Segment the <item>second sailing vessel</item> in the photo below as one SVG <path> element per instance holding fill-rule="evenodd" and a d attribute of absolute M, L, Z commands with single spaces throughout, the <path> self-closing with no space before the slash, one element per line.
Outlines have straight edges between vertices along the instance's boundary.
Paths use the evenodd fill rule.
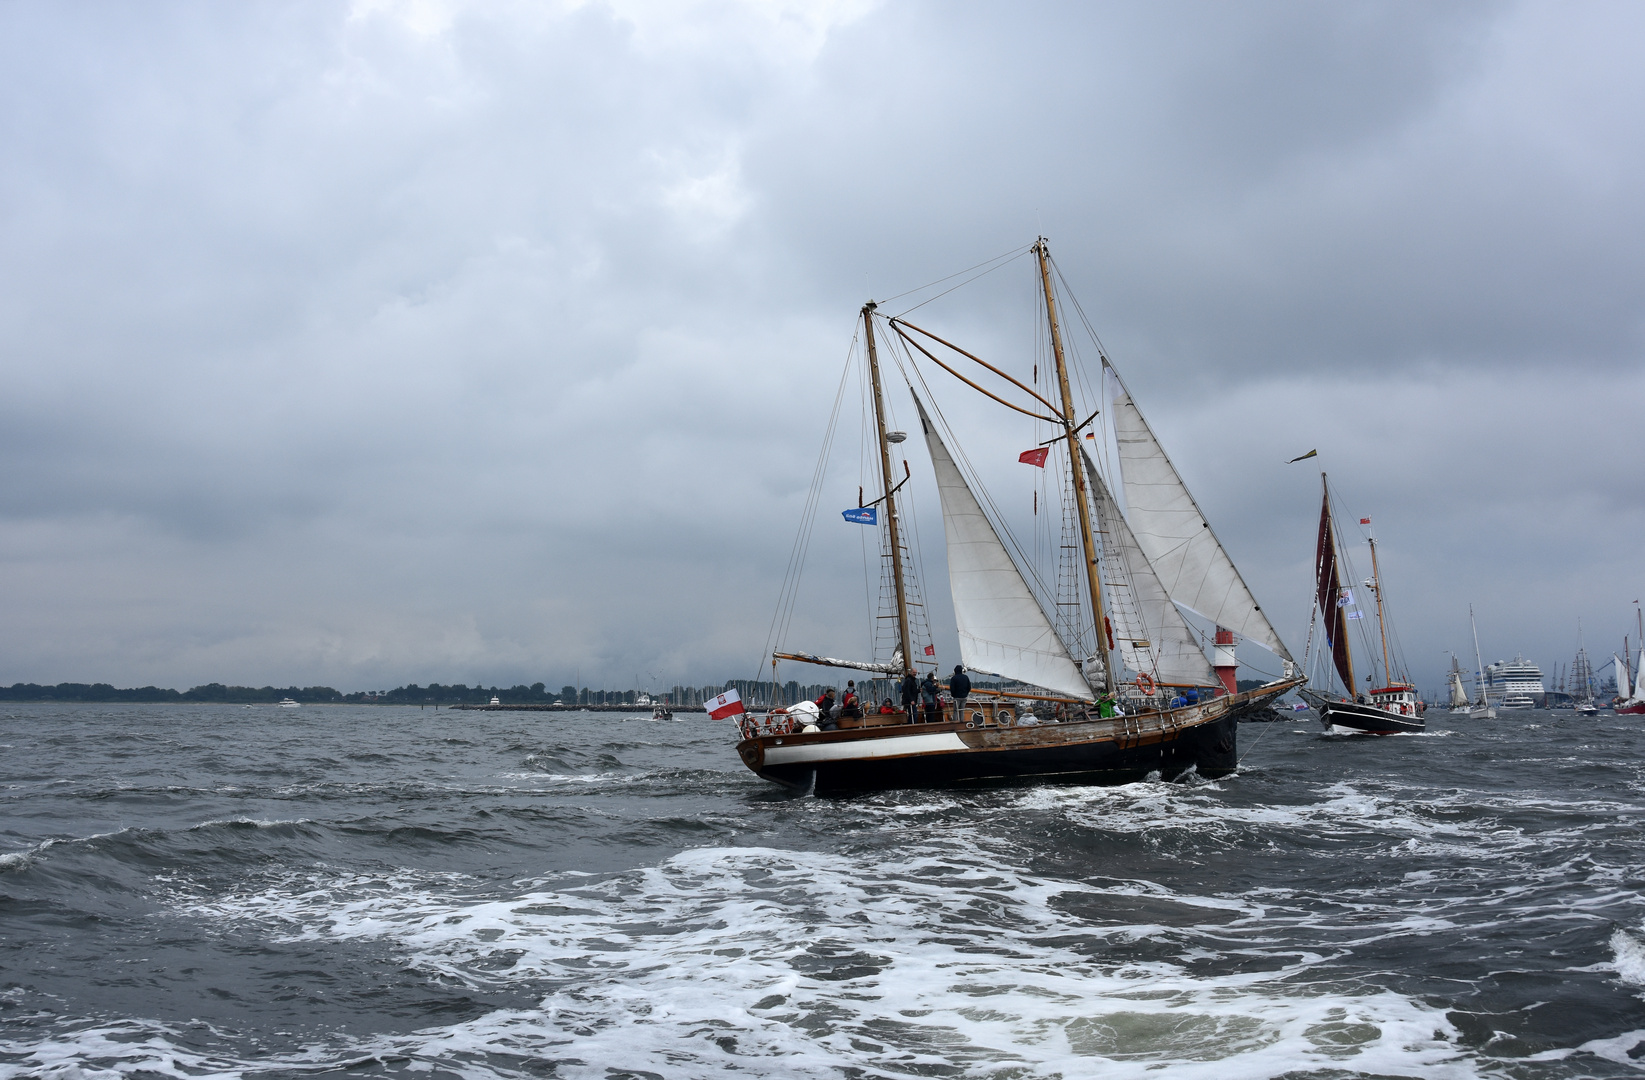
<path fill-rule="evenodd" d="M 1616 715 L 1645 715 L 1645 618 L 1641 618 L 1640 609 L 1636 608 L 1636 627 L 1640 635 L 1641 646 L 1637 655 L 1638 661 L 1630 671 L 1629 641 L 1624 637 L 1622 654 L 1617 663 L 1618 694 L 1613 704 Z"/>
<path fill-rule="evenodd" d="M 1457 657 L 1452 653 L 1452 665 L 1447 677 L 1447 684 L 1449 699 L 1448 703 L 1452 713 L 1468 713 L 1469 699 L 1463 685 L 1462 675 Z"/>
<path fill-rule="evenodd" d="M 1358 691 L 1347 623 L 1363 616 L 1354 603 L 1351 580 L 1346 586 L 1338 568 L 1346 565 L 1337 540 L 1328 481 L 1322 472 L 1322 507 L 1316 546 L 1316 599 L 1326 641 L 1320 655 L 1330 654 L 1330 667 L 1340 679 L 1344 694 L 1329 693 L 1329 676 L 1323 681 L 1326 689 L 1304 688 L 1298 693 L 1318 711 L 1321 723 L 1327 730 L 1353 734 L 1395 734 L 1425 731 L 1424 707 L 1411 680 L 1394 673 L 1388 641 L 1388 622 L 1374 535 L 1370 539 L 1373 576 L 1362 584 L 1375 595 L 1382 660 L 1382 686 L 1377 686 L 1375 658 L 1367 680 L 1372 687 L 1365 692 Z"/>
<path fill-rule="evenodd" d="M 935 666 L 933 646 L 915 647 L 910 555 L 898 495 L 913 473 L 896 476 L 890 451 L 901 433 L 888 431 L 877 335 L 886 332 L 911 394 L 916 379 L 924 386 L 916 353 L 1000 404 L 1048 425 L 1054 435 L 1019 459 L 1042 468 L 1054 454 L 1063 480 L 1065 575 L 1048 591 L 976 479 L 932 399 L 913 395 L 934 472 L 944 523 L 950 586 L 963 667 L 1005 681 L 919 719 L 912 708 L 841 716 L 832 731 L 812 707 L 743 717 L 738 754 L 756 775 L 787 785 L 827 790 L 906 787 L 1022 779 L 1116 782 L 1184 773 L 1225 774 L 1237 767 L 1237 720 L 1299 685 L 1288 653 L 1104 355 L 1102 387 L 1110 375 L 1121 390 L 1111 407 L 1128 513 L 1124 515 L 1081 437 L 1103 407 L 1076 406 L 1048 247 L 1042 238 L 1026 251 L 1034 256 L 1052 369 L 1046 393 L 870 302 L 860 312 L 872 408 L 880 496 L 845 513 L 847 520 L 879 527 L 888 591 L 884 625 L 897 624 L 889 657 L 857 662 L 776 648 L 771 655 L 773 686 L 779 660 L 851 668 L 903 680 Z M 1238 692 L 1231 665 L 1215 671 L 1177 604 L 1268 648 L 1285 663 L 1285 676 L 1256 688 Z M 1004 382 L 1016 402 L 983 388 L 959 371 L 971 361 Z"/>

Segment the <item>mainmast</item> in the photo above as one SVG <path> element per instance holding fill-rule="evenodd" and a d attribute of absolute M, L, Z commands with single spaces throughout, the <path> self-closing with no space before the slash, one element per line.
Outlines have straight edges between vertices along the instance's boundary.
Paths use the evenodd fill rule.
<path fill-rule="evenodd" d="M 888 439 L 876 346 L 872 318 L 877 305 L 870 300 L 862 307 L 862 314 L 872 390 L 878 443 L 880 454 L 893 578 L 897 607 L 898 628 L 903 672 L 912 672 L 914 668 L 899 525 L 894 494 L 895 486 Z"/>
<path fill-rule="evenodd" d="M 1038 257 L 1051 341 L 1061 398 L 1069 462 L 1096 634 L 1096 655 L 1102 658 L 1104 687 L 1109 694 L 1114 693 L 1116 686 L 1111 655 L 1108 645 L 1098 562 L 1091 527 L 1086 480 L 1081 466 L 1077 415 L 1073 402 L 1049 270 L 1049 258 L 1046 240 L 1041 236 L 1032 249 Z"/>
<path fill-rule="evenodd" d="M 1378 621 L 1384 664 L 1384 674 L 1385 686 L 1392 686 L 1394 682 L 1390 664 L 1384 615 L 1383 596 L 1381 590 L 1374 527 L 1369 539 L 1373 570 L 1372 588 L 1376 597 Z"/>

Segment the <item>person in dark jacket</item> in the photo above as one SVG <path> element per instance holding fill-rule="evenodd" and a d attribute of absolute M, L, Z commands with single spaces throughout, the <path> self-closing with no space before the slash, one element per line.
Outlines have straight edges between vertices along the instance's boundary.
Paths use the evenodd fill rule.
<path fill-rule="evenodd" d="M 934 672 L 928 672 L 924 681 L 919 685 L 924 702 L 925 722 L 930 723 L 940 722 L 942 718 L 939 706 L 939 696 L 941 688 L 935 679 Z"/>
<path fill-rule="evenodd" d="M 862 711 L 854 680 L 848 682 L 847 687 L 841 701 L 840 717 L 861 718 Z"/>
<path fill-rule="evenodd" d="M 837 729 L 837 708 L 834 688 L 826 688 L 822 695 L 815 702 L 819 710 L 818 727 L 822 730 L 828 731 Z"/>
<path fill-rule="evenodd" d="M 965 701 L 971 690 L 971 684 L 963 665 L 956 665 L 949 684 L 949 691 L 954 701 L 956 720 L 964 720 L 964 713 Z"/>
<path fill-rule="evenodd" d="M 900 689 L 902 706 L 909 723 L 914 723 L 918 722 L 917 710 L 920 693 L 919 682 L 913 672 L 907 672 L 903 678 Z"/>

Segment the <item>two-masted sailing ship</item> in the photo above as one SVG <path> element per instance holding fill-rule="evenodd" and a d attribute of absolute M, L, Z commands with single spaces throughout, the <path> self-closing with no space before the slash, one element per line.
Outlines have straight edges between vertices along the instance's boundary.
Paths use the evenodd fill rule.
<path fill-rule="evenodd" d="M 1375 598 L 1381 663 L 1380 670 L 1372 651 L 1364 691 L 1356 681 L 1348 623 L 1362 619 L 1364 613 L 1355 602 L 1352 575 L 1341 572 L 1349 565 L 1339 543 L 1332 510 L 1330 485 L 1322 472 L 1322 507 L 1316 543 L 1316 619 L 1323 628 L 1324 643 L 1319 653 L 1323 677 L 1299 693 L 1317 711 L 1322 725 L 1329 731 L 1350 734 L 1394 734 L 1424 731 L 1423 704 L 1412 681 L 1395 667 L 1389 644 L 1389 625 L 1374 532 L 1369 539 L 1373 576 L 1361 583 Z M 1339 679 L 1342 693 L 1333 693 L 1332 673 Z M 1313 638 L 1311 626 L 1309 650 L 1312 654 Z"/>
<path fill-rule="evenodd" d="M 1625 636 L 1621 655 L 1613 657 L 1617 673 L 1618 693 L 1612 704 L 1617 715 L 1645 715 L 1645 617 L 1641 616 L 1640 609 L 1636 607 L 1636 628 L 1639 633 L 1640 648 L 1633 658 L 1637 661 L 1630 666 L 1630 645 Z"/>
<path fill-rule="evenodd" d="M 946 699 L 935 716 L 886 704 L 828 725 L 809 707 L 743 715 L 738 754 L 755 774 L 784 785 L 825 791 L 1034 780 L 1105 783 L 1184 774 L 1223 775 L 1237 768 L 1237 722 L 1300 683 L 1289 654 L 1099 345 L 1101 369 L 1094 385 L 1070 361 L 1064 308 L 1053 285 L 1053 263 L 1044 239 L 1010 257 L 1033 255 L 1043 322 L 1036 336 L 1047 364 L 1015 374 L 869 302 L 861 308 L 860 340 L 872 413 L 875 499 L 862 494 L 844 518 L 878 528 L 884 585 L 877 626 L 892 628 L 871 660 L 829 658 L 781 647 L 796 595 L 785 586 L 769 652 L 774 690 L 781 661 L 869 671 L 887 686 L 937 670 L 906 520 L 912 468 L 892 458 L 904 435 L 890 429 L 880 352 L 890 352 L 915 402 L 943 517 L 949 583 L 962 665 L 979 680 L 962 707 Z M 1055 550 L 1056 573 L 1035 564 L 989 496 L 924 379 L 928 362 L 1003 409 L 1032 417 L 1044 440 L 1018 458 L 1055 478 L 1062 530 L 1042 547 Z M 1237 690 L 1233 654 L 1235 633 L 1268 649 L 1284 665 L 1284 674 L 1255 689 Z M 1220 629 L 1217 670 L 1178 605 Z M 1123 513 L 1096 459 L 1112 444 L 1127 508 Z M 824 465 L 819 466 L 807 512 L 813 521 Z M 797 554 L 810 546 L 808 526 L 803 524 Z"/>

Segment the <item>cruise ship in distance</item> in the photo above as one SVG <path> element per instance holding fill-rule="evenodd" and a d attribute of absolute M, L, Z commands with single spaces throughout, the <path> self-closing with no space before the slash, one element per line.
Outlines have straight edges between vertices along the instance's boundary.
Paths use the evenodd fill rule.
<path fill-rule="evenodd" d="M 1503 709 L 1528 709 L 1542 706 L 1545 696 L 1542 674 L 1538 666 L 1520 655 L 1511 661 L 1498 661 L 1485 668 L 1487 701 Z"/>

